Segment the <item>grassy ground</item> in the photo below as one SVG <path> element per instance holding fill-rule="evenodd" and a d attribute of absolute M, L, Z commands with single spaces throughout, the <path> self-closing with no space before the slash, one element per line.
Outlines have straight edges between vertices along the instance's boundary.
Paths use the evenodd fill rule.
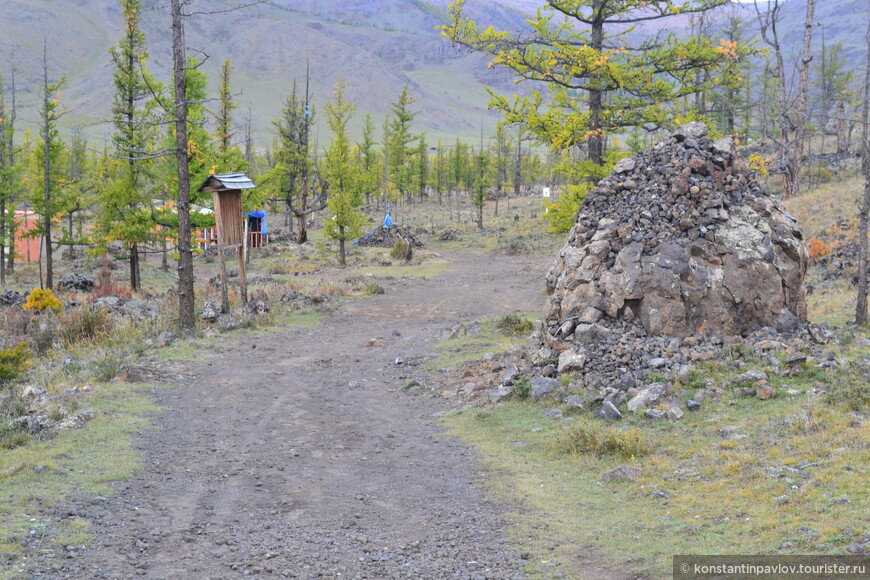
<path fill-rule="evenodd" d="M 870 400 L 861 374 L 827 373 L 808 365 L 796 378 L 771 380 L 780 394 L 769 402 L 741 396 L 735 390 L 677 422 L 653 422 L 631 415 L 614 427 L 583 412 L 561 421 L 543 418 L 546 410 L 560 405 L 514 400 L 490 409 L 468 409 L 443 419 L 450 433 L 474 445 L 496 476 L 486 480 L 495 494 L 519 508 L 512 516 L 516 538 L 534 538 L 529 568 L 534 577 L 549 578 L 553 560 L 561 561 L 568 578 L 576 578 L 580 552 L 589 551 L 614 568 L 628 569 L 643 576 L 668 578 L 673 554 L 840 554 L 870 532 L 870 498 L 866 490 L 867 465 L 870 460 L 870 422 L 851 408 L 856 401 L 864 413 Z M 640 469 L 633 480 L 605 482 L 601 475 L 622 465 Z M 725 367 L 708 367 L 692 379 L 712 379 L 723 385 L 728 374 Z M 818 384 L 823 384 L 835 397 L 816 393 Z M 695 391 L 689 383 L 685 397 Z"/>
<path fill-rule="evenodd" d="M 27 544 L 49 558 L 62 554 L 65 546 L 85 545 L 91 539 L 88 523 L 75 516 L 55 521 L 48 512 L 70 494 L 105 495 L 116 493 L 111 483 L 131 476 L 140 467 L 139 458 L 133 446 L 132 436 L 149 426 L 147 415 L 158 411 L 147 393 L 148 385 L 132 385 L 124 383 L 94 384 L 79 400 L 80 406 L 91 410 L 94 417 L 84 428 L 60 430 L 55 436 L 0 453 L 0 559 L 7 564 L 0 566 L 0 578 L 13 578 L 23 555 L 23 545 Z"/>
<path fill-rule="evenodd" d="M 517 508 L 511 514 L 513 538 L 527 549 L 527 571 L 534 578 L 583 577 L 582 570 L 591 566 L 627 570 L 644 577 L 669 578 L 674 554 L 843 554 L 865 548 L 870 531 L 870 497 L 866 489 L 867 466 L 870 459 L 870 391 L 860 369 L 822 370 L 816 362 L 803 365 L 795 376 L 770 376 L 778 397 L 765 401 L 740 395 L 738 390 L 726 388 L 720 401 L 705 401 L 697 412 L 688 412 L 679 422 L 651 422 L 634 415 L 615 425 L 599 421 L 584 411 L 574 415 L 563 406 L 564 420 L 544 419 L 544 413 L 560 404 L 532 402 L 516 398 L 490 409 L 469 408 L 442 419 L 449 432 L 476 447 L 488 467 L 486 484 L 493 494 Z M 786 204 L 801 222 L 807 238 L 819 237 L 833 244 L 854 241 L 852 218 L 863 183 L 855 177 L 826 185 Z M 867 331 L 847 327 L 854 308 L 854 287 L 845 280 L 819 283 L 809 297 L 810 320 L 840 326 L 840 342 L 816 353 L 859 361 L 870 360 Z M 741 350 L 749 365 L 738 371 L 726 352 L 722 361 L 697 368 L 675 387 L 687 398 L 709 380 L 726 387 L 728 378 L 749 367 L 769 371 L 767 356 L 747 346 Z M 623 465 L 639 470 L 631 479 L 608 481 L 601 476 Z M 487 342 L 487 335 L 474 337 L 477 342 Z M 440 347 L 450 349 L 450 340 Z"/>
<path fill-rule="evenodd" d="M 489 472 L 486 481 L 492 493 L 514 504 L 511 532 L 528 557 L 528 571 L 533 577 L 548 578 L 559 572 L 573 579 L 577 568 L 592 562 L 653 577 L 667 577 L 672 553 L 843 553 L 870 532 L 870 508 L 865 483 L 870 437 L 866 419 L 866 387 L 857 373 L 825 371 L 810 365 L 793 378 L 770 378 L 780 395 L 769 401 L 744 398 L 733 391 L 677 422 L 650 422 L 631 416 L 615 427 L 578 415 L 565 422 L 542 418 L 549 406 L 516 399 L 491 409 L 468 409 L 443 419 L 451 433 L 478 448 Z M 148 425 L 148 415 L 156 412 L 143 387 L 91 381 L 91 389 L 80 403 L 96 410 L 96 418 L 85 427 L 0 454 L 0 530 L 0 552 L 11 565 L 0 569 L 0 579 L 12 576 L 23 544 L 37 536 L 48 549 L 88 542 L 87 522 L 74 518 L 52 522 L 49 510 L 71 492 L 110 493 L 112 480 L 124 478 L 139 467 L 130 438 Z M 485 229 L 474 227 L 474 211 L 468 204 L 400 206 L 398 223 L 428 228 L 433 238 L 410 264 L 382 265 L 388 250 L 351 248 L 348 268 L 336 268 L 334 246 L 313 235 L 312 251 L 287 250 L 253 260 L 247 274 L 274 277 L 267 289 L 274 302 L 283 291 L 320 292 L 340 299 L 369 292 L 358 280 L 389 281 L 436 276 L 449 266 L 438 254 L 449 250 L 554 255 L 565 236 L 546 233 L 544 224 L 532 215 L 540 211 L 539 199 L 528 198 L 502 205 L 497 219 L 487 205 Z M 497 329 L 498 320 L 486 320 L 476 329 L 444 342 L 429 370 L 459 365 L 518 342 Z M 788 207 L 801 218 L 808 237 L 847 217 L 832 196 L 856 191 L 857 183 L 810 193 Z M 849 318 L 849 285 L 844 282 L 818 289 L 810 297 L 811 320 L 844 324 Z M 120 360 L 118 352 L 138 353 L 120 342 L 77 345 L 75 353 L 108 376 Z M 320 311 L 300 312 L 277 309 L 253 327 L 228 333 L 267 333 L 290 324 L 320 324 Z M 714 363 L 691 374 L 684 385 L 686 397 L 709 378 L 721 385 L 736 371 Z M 215 339 L 200 335 L 159 351 L 162 359 L 187 360 Z M 836 357 L 870 357 L 865 333 L 845 334 L 842 346 L 831 349 Z M 151 265 L 145 271 L 146 292 L 162 294 L 174 286 L 174 276 Z M 600 476 L 622 464 L 640 469 L 634 480 L 603 482 Z M 217 263 L 198 262 L 198 282 L 217 274 Z M 34 282 L 33 272 L 21 268 L 15 279 L 23 287 Z M 437 234 L 455 227 L 459 241 L 436 241 Z M 31 375 L 43 385 L 56 384 L 57 374 Z M 200 288 L 197 302 L 215 297 L 213 289 Z M 764 369 L 765 358 L 750 353 L 750 364 Z M 525 318 L 536 319 L 541 313 L 520 313 Z"/>

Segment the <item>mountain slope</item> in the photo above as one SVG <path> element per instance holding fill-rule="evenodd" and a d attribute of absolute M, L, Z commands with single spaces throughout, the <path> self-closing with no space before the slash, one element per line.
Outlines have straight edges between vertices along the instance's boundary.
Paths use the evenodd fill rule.
<path fill-rule="evenodd" d="M 418 113 L 418 129 L 434 139 L 478 136 L 482 118 L 489 132 L 498 120 L 485 109 L 487 96 L 479 78 L 486 77 L 497 86 L 510 79 L 505 74 L 487 74 L 485 63 L 478 55 L 460 55 L 434 30 L 446 13 L 444 8 L 419 0 L 377 0 L 361 3 L 348 0 L 280 0 L 225 14 L 197 15 L 186 20 L 186 41 L 191 54 L 208 55 L 204 68 L 215 94 L 219 68 L 225 57 L 233 60 L 232 84 L 240 106 L 239 118 L 250 106 L 258 142 L 265 147 L 271 142 L 271 121 L 277 118 L 294 80 L 303 85 L 307 65 L 311 69 L 311 93 L 317 107 L 330 98 L 334 84 L 341 77 L 348 85 L 348 95 L 358 107 L 356 125 L 360 127 L 365 112 L 371 112 L 379 124 L 404 85 L 410 85 Z M 61 99 L 69 111 L 62 125 L 84 124 L 92 138 L 101 139 L 111 128 L 99 122 L 108 118 L 113 92 L 109 49 L 121 35 L 123 22 L 117 0 L 9 0 L 0 6 L 0 67 L 8 80 L 13 63 L 22 111 L 20 127 L 35 126 L 37 101 L 41 90 L 43 39 L 46 43 L 50 79 L 68 78 Z M 168 81 L 171 64 L 171 35 L 166 1 L 144 0 L 141 25 L 147 36 L 150 51 L 149 66 L 159 80 Z M 519 12 L 487 1 L 479 6 L 498 16 L 498 25 L 514 28 L 523 24 Z M 212 11 L 238 3 L 228 0 L 198 3 Z"/>
<path fill-rule="evenodd" d="M 250 109 L 259 147 L 268 147 L 272 139 L 272 121 L 277 118 L 294 80 L 304 84 L 306 65 L 311 67 L 311 94 L 318 110 L 330 97 L 334 83 L 341 77 L 348 85 L 347 95 L 358 107 L 353 129 L 358 132 L 367 111 L 379 125 L 405 83 L 410 86 L 418 116 L 415 130 L 427 132 L 430 144 L 459 137 L 477 140 L 481 124 L 490 135 L 498 119 L 485 108 L 488 99 L 484 85 L 505 93 L 518 90 L 509 72 L 488 68 L 481 56 L 458 53 L 434 28 L 445 19 L 448 0 L 275 0 L 226 14 L 196 14 L 187 20 L 187 43 L 191 54 L 209 55 L 204 67 L 215 95 L 219 66 L 229 56 L 234 66 L 232 82 L 239 108 L 237 122 Z M 41 89 L 43 43 L 45 39 L 50 79 L 67 76 L 62 101 L 70 111 L 62 121 L 63 126 L 84 125 L 92 139 L 101 140 L 111 131 L 107 123 L 112 99 L 112 69 L 107 51 L 121 35 L 123 22 L 117 0 L 0 0 L 0 68 L 8 79 L 14 63 L 21 110 L 19 127 L 35 127 L 37 103 Z M 828 45 L 842 40 L 847 63 L 858 68 L 864 60 L 863 34 L 868 0 L 827 0 L 818 3 L 816 18 L 822 25 L 815 33 L 814 45 L 820 48 L 823 34 Z M 171 35 L 166 0 L 143 0 L 142 23 L 151 51 L 149 66 L 158 78 L 168 82 L 171 65 Z M 466 13 L 481 24 L 509 30 L 526 29 L 525 18 L 544 2 L 540 0 L 466 0 Z M 788 58 L 799 52 L 806 0 L 790 0 L 785 4 L 780 31 Z M 196 0 L 190 9 L 216 11 L 238 4 L 240 0 Z M 753 8 L 743 5 L 749 31 L 756 27 Z M 665 21 L 673 32 L 684 28 L 687 20 Z M 653 34 L 657 29 L 648 27 L 635 32 Z"/>

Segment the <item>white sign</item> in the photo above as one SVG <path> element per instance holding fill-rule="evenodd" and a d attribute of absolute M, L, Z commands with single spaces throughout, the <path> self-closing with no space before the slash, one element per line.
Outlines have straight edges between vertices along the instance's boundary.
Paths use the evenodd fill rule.
<path fill-rule="evenodd" d="M 544 187 L 543 190 L 543 197 L 546 198 L 550 198 L 551 196 L 551 192 L 549 187 Z"/>

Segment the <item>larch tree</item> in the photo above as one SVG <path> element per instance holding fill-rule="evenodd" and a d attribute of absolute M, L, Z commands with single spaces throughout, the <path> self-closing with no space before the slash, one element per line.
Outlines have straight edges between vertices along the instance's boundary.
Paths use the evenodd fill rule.
<path fill-rule="evenodd" d="M 828 47 L 824 42 L 823 36 L 822 50 L 814 71 L 815 80 L 814 85 L 817 91 L 819 123 L 823 135 L 832 133 L 836 136 L 837 148 L 837 154 L 848 153 L 850 147 L 848 126 L 850 120 L 847 116 L 846 109 L 847 103 L 851 102 L 854 96 L 852 89 L 854 71 L 848 67 L 845 59 L 842 55 L 843 47 L 842 43 L 838 42 Z"/>
<path fill-rule="evenodd" d="M 141 282 L 139 246 L 148 240 L 154 224 L 151 218 L 151 197 L 147 189 L 147 181 L 153 165 L 154 144 L 157 137 L 156 102 L 152 93 L 159 88 L 148 71 L 146 64 L 148 56 L 145 34 L 140 28 L 141 4 L 139 0 L 120 0 L 125 23 L 124 33 L 116 46 L 111 48 L 110 53 L 115 69 L 113 77 L 115 91 L 112 110 L 114 156 L 119 160 L 114 177 L 104 184 L 100 191 L 98 220 L 100 235 L 97 244 L 104 247 L 109 241 L 121 241 L 128 252 L 130 287 L 134 292 L 141 290 Z"/>
<path fill-rule="evenodd" d="M 323 207 L 316 204 L 310 208 L 308 198 L 310 178 L 313 171 L 309 145 L 309 139 L 311 127 L 315 121 L 315 113 L 310 102 L 308 74 L 306 76 L 305 95 L 299 96 L 295 82 L 282 110 L 280 119 L 274 123 L 277 134 L 277 147 L 275 153 L 275 165 L 269 177 L 277 183 L 276 188 L 285 202 L 288 212 L 288 226 L 294 217 L 298 223 L 297 243 L 301 244 L 307 242 L 307 216 Z"/>
<path fill-rule="evenodd" d="M 6 247 L 13 248 L 15 227 L 14 214 L 14 197 L 18 189 L 18 168 L 15 163 L 14 134 L 14 128 L 16 116 L 16 108 L 14 80 L 11 86 L 11 97 L 8 105 L 6 98 L 6 86 L 2 74 L 0 74 L 0 284 L 6 284 L 7 260 Z M 9 254 L 15 254 L 13 249 Z"/>
<path fill-rule="evenodd" d="M 232 68 L 231 60 L 227 57 L 222 66 L 220 75 L 219 98 L 219 105 L 217 113 L 215 116 L 215 131 L 218 142 L 218 152 L 225 155 L 229 150 L 232 144 L 232 139 L 234 135 L 233 120 L 233 115 L 238 106 L 233 100 L 230 88 L 230 80 Z"/>
<path fill-rule="evenodd" d="M 364 198 L 359 187 L 358 170 L 354 163 L 347 127 L 355 109 L 354 105 L 345 99 L 345 84 L 339 81 L 335 87 L 332 101 L 325 105 L 327 123 L 332 134 L 332 139 L 324 160 L 323 172 L 328 185 L 329 195 L 327 205 L 330 214 L 325 223 L 325 232 L 327 236 L 339 242 L 339 258 L 341 266 L 346 264 L 346 241 L 359 238 L 365 218 L 360 210 Z"/>
<path fill-rule="evenodd" d="M 479 230 L 483 230 L 484 226 L 483 221 L 483 209 L 487 201 L 487 188 L 489 187 L 491 174 L 490 167 L 491 163 L 489 157 L 481 139 L 480 145 L 477 151 L 472 153 L 472 162 L 470 179 L 472 195 L 471 202 L 473 206 L 477 208 L 476 223 Z"/>
<path fill-rule="evenodd" d="M 39 233 L 43 245 L 45 271 L 44 288 L 53 289 L 54 282 L 53 245 L 53 223 L 60 210 L 59 198 L 60 194 L 61 166 L 64 144 L 60 136 L 57 123 L 63 112 L 60 103 L 60 90 L 66 80 L 62 78 L 54 82 L 49 81 L 47 53 L 46 47 L 43 57 L 43 80 L 42 93 L 39 111 L 39 141 L 35 149 L 37 189 L 31 199 L 32 206 L 39 217 Z"/>
<path fill-rule="evenodd" d="M 391 104 L 391 115 L 387 121 L 388 132 L 385 131 L 387 142 L 387 163 L 389 182 L 400 198 L 411 193 L 414 184 L 412 159 L 414 152 L 414 142 L 418 140 L 418 136 L 412 133 L 412 126 L 417 113 L 410 108 L 416 100 L 409 94 L 409 87 L 405 84 L 395 103 Z"/>
<path fill-rule="evenodd" d="M 220 73 L 218 107 L 216 111 L 209 111 L 215 119 L 215 137 L 217 144 L 217 173 L 223 173 L 241 171 L 247 171 L 249 165 L 247 157 L 239 146 L 233 144 L 236 131 L 234 123 L 235 116 L 234 112 L 238 109 L 238 104 L 234 101 L 230 83 L 231 79 L 232 65 L 231 61 L 228 57 L 222 65 Z"/>
<path fill-rule="evenodd" d="M 375 126 L 370 114 L 366 114 L 361 141 L 357 150 L 357 158 L 356 162 L 359 169 L 359 186 L 368 204 L 377 193 L 382 168 L 380 155 L 376 149 L 375 138 Z"/>
<path fill-rule="evenodd" d="M 430 168 L 430 163 L 428 151 L 428 145 L 424 134 L 421 134 L 418 139 L 417 145 L 414 150 L 413 161 L 413 175 L 416 189 L 421 203 L 423 202 L 426 194 L 426 188 L 428 183 Z"/>
<path fill-rule="evenodd" d="M 685 98 L 700 93 L 719 82 L 725 63 L 742 57 L 743 47 L 722 42 L 717 44 L 703 38 L 678 38 L 668 32 L 632 44 L 626 30 L 644 22 L 663 21 L 678 15 L 697 14 L 725 4 L 729 0 L 644 0 L 549 0 L 529 22 L 530 30 L 517 33 L 498 31 L 491 27 L 482 29 L 463 15 L 465 0 L 458 0 L 449 5 L 449 22 L 441 28 L 442 34 L 455 44 L 487 55 L 492 65 L 512 70 L 518 80 L 532 81 L 545 89 L 532 88 L 526 96 L 507 97 L 491 92 L 490 107 L 502 112 L 506 122 L 517 125 L 541 142 L 560 150 L 585 146 L 588 159 L 595 165 L 605 164 L 608 135 L 632 127 L 658 127 L 672 123 L 676 115 L 689 115 L 679 105 Z M 698 71 L 706 71 L 700 79 Z"/>

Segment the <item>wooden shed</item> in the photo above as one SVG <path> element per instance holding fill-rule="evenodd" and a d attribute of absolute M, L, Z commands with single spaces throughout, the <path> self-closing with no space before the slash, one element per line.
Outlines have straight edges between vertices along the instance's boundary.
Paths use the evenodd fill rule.
<path fill-rule="evenodd" d="M 213 197 L 221 281 L 222 309 L 225 313 L 229 311 L 229 303 L 227 285 L 227 276 L 224 251 L 231 248 L 238 248 L 241 292 L 243 302 L 247 304 L 247 291 L 245 267 L 247 244 L 247 220 L 243 218 L 241 190 L 254 188 L 253 182 L 242 173 L 211 174 L 200 187 L 199 192 L 211 192 Z"/>

